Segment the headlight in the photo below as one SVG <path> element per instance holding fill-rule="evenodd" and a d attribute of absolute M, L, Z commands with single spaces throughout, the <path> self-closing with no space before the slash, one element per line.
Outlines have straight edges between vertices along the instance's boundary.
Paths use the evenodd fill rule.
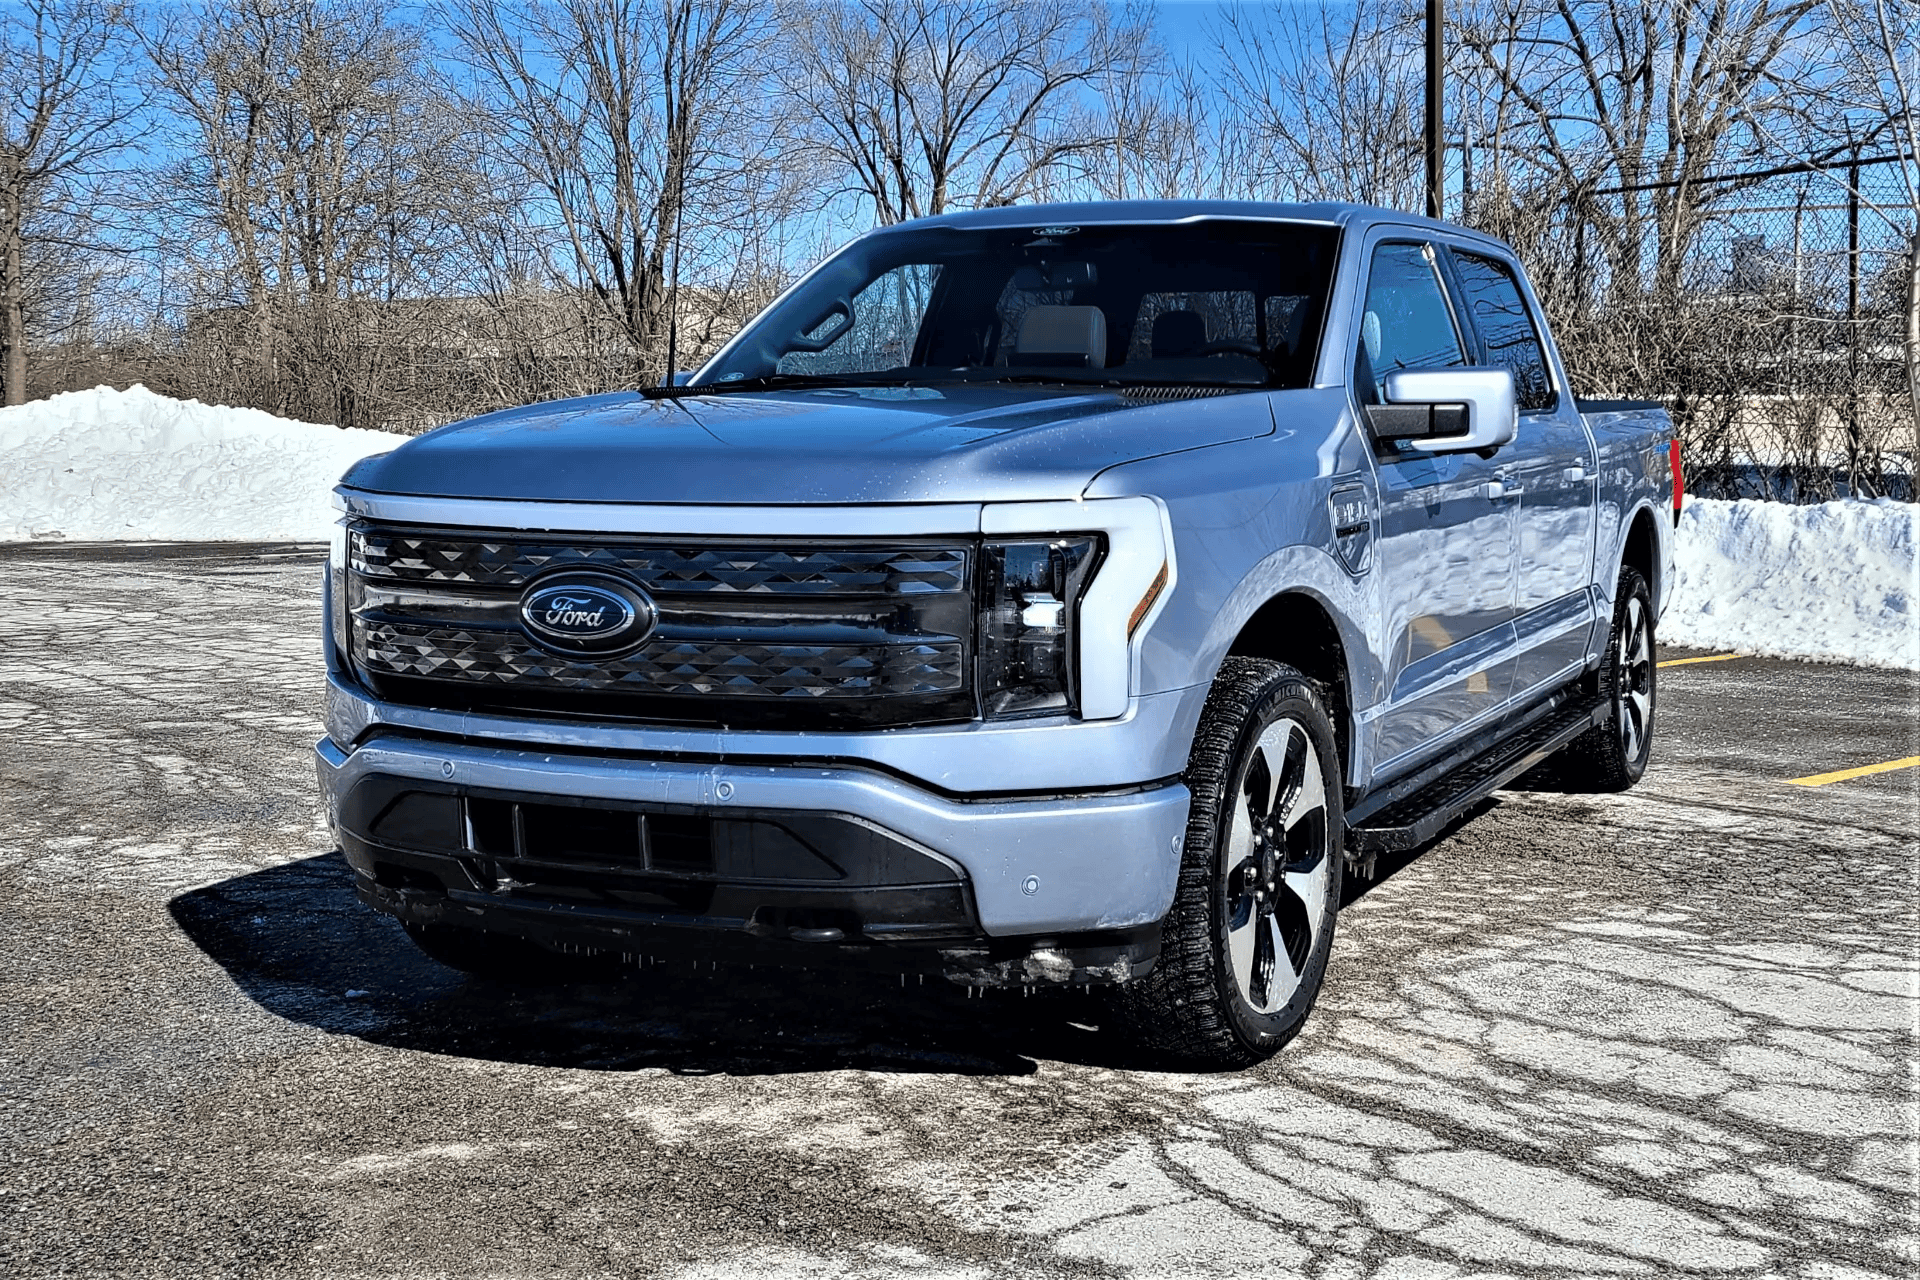
<path fill-rule="evenodd" d="M 988 719 L 1044 714 L 1074 713 L 1077 708 L 1075 645 L 1079 600 L 1100 556 L 1101 540 L 1090 536 L 1071 536 L 1043 540 L 987 543 L 983 549 L 982 590 L 979 620 L 980 687 L 983 712 Z"/>
<path fill-rule="evenodd" d="M 1179 581 L 1170 519 L 1164 504 L 1152 497 L 1133 496 L 989 504 L 981 508 L 980 531 L 985 537 L 980 662 L 983 711 L 990 716 L 1048 709 L 1021 702 L 1038 684 L 1029 673 L 1009 671 L 1012 655 L 1028 621 L 1040 622 L 1057 601 L 1067 634 L 1048 645 L 1044 634 L 1031 637 L 1037 646 L 1067 660 L 1068 697 L 1051 705 L 1087 720 L 1112 719 L 1127 715 L 1138 680 L 1136 670 L 1156 619 L 1165 609 Z M 1083 547 L 1059 591 L 1028 586 L 1029 602 L 1006 579 L 1036 576 L 1018 571 L 1020 565 L 1037 563 L 1031 549 L 1007 558 L 1017 548 Z M 1027 603 L 1043 606 L 1029 615 Z"/>
<path fill-rule="evenodd" d="M 327 572 L 328 627 L 336 660 L 344 670 L 349 664 L 346 582 L 348 530 L 345 521 L 335 521 L 331 534 Z"/>

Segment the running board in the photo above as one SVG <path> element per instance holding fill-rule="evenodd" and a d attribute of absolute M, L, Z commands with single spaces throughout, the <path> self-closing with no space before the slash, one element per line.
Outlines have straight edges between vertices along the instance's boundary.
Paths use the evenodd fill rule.
<path fill-rule="evenodd" d="M 1363 801 L 1356 807 L 1358 818 L 1349 822 L 1347 846 L 1349 857 L 1365 862 L 1378 853 L 1407 851 L 1430 842 L 1451 822 L 1499 788 L 1551 756 L 1593 726 L 1607 720 L 1611 706 L 1605 698 L 1589 697 L 1555 709 L 1488 751 L 1444 773 L 1419 790 L 1375 808 Z"/>

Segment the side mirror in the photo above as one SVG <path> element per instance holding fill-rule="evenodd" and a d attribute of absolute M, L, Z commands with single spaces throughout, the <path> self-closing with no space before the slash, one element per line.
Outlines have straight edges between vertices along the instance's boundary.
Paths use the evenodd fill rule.
<path fill-rule="evenodd" d="M 1417 451 L 1437 453 L 1492 449 L 1511 442 L 1517 434 L 1517 398 L 1511 372 L 1503 367 L 1456 367 L 1440 369 L 1400 370 L 1387 375 L 1385 387 L 1386 404 L 1365 407 L 1369 427 L 1377 438 L 1395 441 Z"/>

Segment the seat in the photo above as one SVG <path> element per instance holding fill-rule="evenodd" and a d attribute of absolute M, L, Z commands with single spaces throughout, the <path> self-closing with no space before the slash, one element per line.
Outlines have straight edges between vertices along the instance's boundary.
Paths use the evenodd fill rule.
<path fill-rule="evenodd" d="M 1151 356 L 1155 359 L 1176 359 L 1196 356 L 1207 343 L 1207 330 L 1204 318 L 1195 311 L 1182 309 L 1163 312 L 1153 320 L 1151 338 Z"/>
<path fill-rule="evenodd" d="M 1025 313 L 1009 364 L 1100 369 L 1106 367 L 1107 333 L 1104 313 L 1096 306 L 1041 305 L 1032 307 Z"/>

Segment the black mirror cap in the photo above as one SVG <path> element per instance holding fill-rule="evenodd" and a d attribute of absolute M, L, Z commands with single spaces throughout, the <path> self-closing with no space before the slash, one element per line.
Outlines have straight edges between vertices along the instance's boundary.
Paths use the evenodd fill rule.
<path fill-rule="evenodd" d="M 1370 430 L 1377 439 L 1388 440 L 1440 438 L 1465 435 L 1471 426 L 1467 404 L 1388 404 L 1366 405 L 1363 410 Z"/>

